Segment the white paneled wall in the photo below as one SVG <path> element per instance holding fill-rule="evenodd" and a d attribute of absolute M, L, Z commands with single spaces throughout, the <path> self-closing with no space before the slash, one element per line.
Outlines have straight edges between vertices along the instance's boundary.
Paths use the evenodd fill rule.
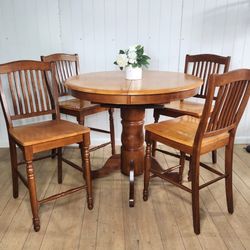
<path fill-rule="evenodd" d="M 154 69 L 176 71 L 183 71 L 184 59 L 186 54 L 205 53 L 214 53 L 232 56 L 231 69 L 243 67 L 250 68 L 250 0 L 119 0 L 13 0 L 0 0 L 0 63 L 22 59 L 39 59 L 41 55 L 58 52 L 75 53 L 80 54 L 81 71 L 86 72 L 108 70 L 116 70 L 113 62 L 119 49 L 138 43 L 144 45 L 147 53 L 152 57 L 150 68 Z M 250 143 L 250 105 L 248 105 L 237 134 L 237 142 Z M 108 128 L 108 115 L 103 113 L 87 118 L 87 125 L 99 125 Z M 0 110 L 0 146 L 7 146 L 7 137 L 2 112 Z M 121 129 L 119 113 L 116 109 L 115 118 L 116 139 L 119 143 Z M 93 133 L 92 140 L 93 144 L 105 138 Z M 152 110 L 148 110 L 145 122 L 152 122 Z"/>

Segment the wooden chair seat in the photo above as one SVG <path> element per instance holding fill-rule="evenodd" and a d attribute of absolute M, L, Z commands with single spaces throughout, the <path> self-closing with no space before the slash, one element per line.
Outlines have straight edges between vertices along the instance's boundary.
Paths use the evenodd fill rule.
<path fill-rule="evenodd" d="M 164 115 L 169 116 L 170 113 L 174 114 L 172 116 L 172 117 L 176 117 L 184 115 L 188 115 L 200 118 L 202 114 L 204 106 L 204 103 L 199 103 L 194 101 L 188 100 L 184 100 L 182 101 L 175 101 L 164 105 L 163 109 L 158 109 L 157 111 L 160 115 Z"/>
<path fill-rule="evenodd" d="M 182 116 L 180 117 L 161 122 L 147 125 L 145 127 L 146 131 L 150 132 L 152 139 L 165 144 L 188 154 L 192 154 L 193 146 L 196 133 L 199 125 L 200 119 L 192 116 Z M 229 134 L 230 133 L 226 132 L 212 137 L 203 138 L 201 146 L 201 155 L 211 151 L 224 146 L 228 143 L 229 138 Z"/>
<path fill-rule="evenodd" d="M 92 104 L 91 102 L 74 98 L 72 99 L 63 101 L 59 101 L 59 104 L 60 110 L 68 110 L 72 111 L 81 112 L 84 116 L 108 110 L 109 108 L 102 107 L 98 104 Z M 63 113 L 65 113 L 64 111 Z"/>
<path fill-rule="evenodd" d="M 30 146 L 39 144 L 50 143 L 57 140 L 60 140 L 60 145 L 57 146 L 61 147 L 65 145 L 64 139 L 68 141 L 72 137 L 80 135 L 80 141 L 84 133 L 89 133 L 90 129 L 74 123 L 63 120 L 52 120 L 48 121 L 26 125 L 10 128 L 9 133 L 20 145 L 25 146 Z M 65 143 L 68 144 L 70 143 Z"/>

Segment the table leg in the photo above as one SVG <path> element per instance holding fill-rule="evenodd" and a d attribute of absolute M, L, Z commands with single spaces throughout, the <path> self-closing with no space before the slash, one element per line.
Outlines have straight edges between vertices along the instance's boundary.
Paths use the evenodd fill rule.
<path fill-rule="evenodd" d="M 130 184 L 129 197 L 129 206 L 132 207 L 134 206 L 134 176 L 137 176 L 143 174 L 144 156 L 144 133 L 143 129 L 145 113 L 145 108 L 129 108 L 121 108 L 122 130 L 121 140 L 122 142 L 121 151 L 121 155 L 117 154 L 110 157 L 102 168 L 97 170 L 92 171 L 92 178 L 98 178 L 102 177 L 119 168 L 121 168 L 121 172 L 129 177 Z"/>
<path fill-rule="evenodd" d="M 129 179 L 130 185 L 129 190 L 130 188 L 129 193 L 129 205 L 130 207 L 134 207 L 134 161 L 131 160 L 130 167 L 130 172 Z"/>
<path fill-rule="evenodd" d="M 134 177 L 143 174 L 144 156 L 144 134 L 143 129 L 145 113 L 145 109 L 141 108 L 121 108 L 122 128 L 122 133 L 121 138 L 122 142 L 121 153 L 121 172 L 126 175 L 129 175 L 129 179 L 130 183 L 129 188 L 130 188 L 129 193 L 129 206 L 132 207 L 134 206 Z"/>
<path fill-rule="evenodd" d="M 121 108 L 122 128 L 122 132 L 121 139 L 122 143 L 121 152 L 121 172 L 126 175 L 130 175 L 130 163 L 132 159 L 134 162 L 134 172 L 135 176 L 141 175 L 143 173 L 144 157 L 144 134 L 143 129 L 145 113 L 145 109 L 141 108 Z"/>

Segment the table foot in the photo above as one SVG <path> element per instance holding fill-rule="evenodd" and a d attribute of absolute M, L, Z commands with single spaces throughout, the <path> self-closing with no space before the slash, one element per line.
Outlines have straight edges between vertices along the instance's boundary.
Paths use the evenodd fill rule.
<path fill-rule="evenodd" d="M 134 202 L 135 204 L 134 197 L 134 162 L 132 159 L 130 162 L 130 167 L 129 182 L 129 207 L 134 207 Z"/>
<path fill-rule="evenodd" d="M 120 169 L 121 163 L 121 158 L 120 154 L 114 154 L 116 155 L 112 155 L 106 162 L 102 168 L 96 170 L 92 170 L 91 173 L 91 175 L 93 179 L 98 178 L 100 178 L 108 175 L 112 172 Z"/>

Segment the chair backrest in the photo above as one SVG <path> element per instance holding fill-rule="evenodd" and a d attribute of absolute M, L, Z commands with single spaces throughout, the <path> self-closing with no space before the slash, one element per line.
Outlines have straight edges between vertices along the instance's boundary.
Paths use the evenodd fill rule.
<path fill-rule="evenodd" d="M 76 54 L 72 54 L 56 53 L 58 54 L 53 54 L 46 56 L 41 56 L 41 60 L 45 62 L 51 62 L 55 63 L 56 70 L 55 72 L 55 76 L 58 86 L 58 88 L 59 96 L 63 96 L 68 95 L 68 90 L 65 85 L 65 82 L 69 77 L 74 76 L 79 74 L 80 67 L 79 66 L 79 56 Z"/>
<path fill-rule="evenodd" d="M 218 135 L 227 132 L 231 133 L 234 136 L 239 123 L 248 101 L 250 94 L 250 69 L 239 69 L 241 70 L 236 70 L 223 74 L 215 74 L 210 76 L 208 82 L 209 82 L 208 93 L 203 112 L 197 132 L 195 139 L 196 146 L 200 144 L 203 137 L 209 137 Z M 212 112 L 210 112 L 213 102 L 213 97 L 216 90 L 218 94 L 214 104 Z"/>
<path fill-rule="evenodd" d="M 209 75 L 214 74 L 214 73 L 219 74 L 228 72 L 230 61 L 230 57 L 225 57 L 217 55 L 211 54 L 198 54 L 196 55 L 186 55 L 184 73 L 191 74 L 200 78 L 203 79 L 203 84 L 200 88 L 198 93 L 195 97 L 201 98 L 205 99 L 207 95 L 208 85 L 208 79 Z"/>
<path fill-rule="evenodd" d="M 44 115 L 52 114 L 56 119 L 60 118 L 59 110 L 57 101 L 58 97 L 57 89 L 55 85 L 54 72 L 55 68 L 53 64 L 37 61 L 27 61 L 16 61 L 0 65 L 0 97 L 3 110 L 5 117 L 7 128 L 13 127 L 13 120 L 17 120 L 27 118 Z"/>

